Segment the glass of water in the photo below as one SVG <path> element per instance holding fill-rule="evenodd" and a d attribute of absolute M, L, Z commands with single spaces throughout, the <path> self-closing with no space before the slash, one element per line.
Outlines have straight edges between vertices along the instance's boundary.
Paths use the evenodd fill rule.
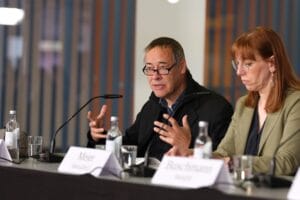
<path fill-rule="evenodd" d="M 137 151 L 137 146 L 135 145 L 122 145 L 121 148 L 122 161 L 122 165 L 124 169 L 128 169 L 132 167 L 131 166 L 135 165 L 136 161 Z"/>
<path fill-rule="evenodd" d="M 29 157 L 33 157 L 42 153 L 43 137 L 41 136 L 28 136 L 28 155 Z"/>
<path fill-rule="evenodd" d="M 234 180 L 238 183 L 240 183 L 248 180 L 252 178 L 253 177 L 252 168 L 252 156 L 246 155 L 237 155 L 233 156 L 233 172 Z"/>

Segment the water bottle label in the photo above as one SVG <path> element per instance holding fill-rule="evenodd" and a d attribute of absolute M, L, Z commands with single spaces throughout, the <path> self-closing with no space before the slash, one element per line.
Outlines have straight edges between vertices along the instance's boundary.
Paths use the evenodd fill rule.
<path fill-rule="evenodd" d="M 17 134 L 14 130 L 14 132 L 10 132 L 6 131 L 5 134 L 5 142 L 6 146 L 10 149 L 14 149 L 17 148 Z"/>
<path fill-rule="evenodd" d="M 122 143 L 122 136 L 117 136 L 119 137 L 115 138 L 115 154 L 118 159 L 120 159 L 120 154 Z"/>
<path fill-rule="evenodd" d="M 115 152 L 115 141 L 113 140 L 106 140 L 106 144 L 105 147 L 106 151 L 113 153 Z"/>
<path fill-rule="evenodd" d="M 15 128 L 14 132 L 16 135 L 18 140 L 19 138 L 20 140 L 20 129 L 19 128 Z"/>
<path fill-rule="evenodd" d="M 206 143 L 203 148 L 204 154 L 204 158 L 210 158 L 212 153 L 212 142 L 210 141 Z"/>
<path fill-rule="evenodd" d="M 122 136 L 117 136 L 119 137 L 116 137 L 114 141 L 116 142 L 117 146 L 121 147 L 122 143 Z"/>
<path fill-rule="evenodd" d="M 204 156 L 203 157 L 204 151 L 203 153 L 203 148 L 195 148 L 194 151 L 194 155 L 193 153 L 194 158 L 203 158 Z"/>

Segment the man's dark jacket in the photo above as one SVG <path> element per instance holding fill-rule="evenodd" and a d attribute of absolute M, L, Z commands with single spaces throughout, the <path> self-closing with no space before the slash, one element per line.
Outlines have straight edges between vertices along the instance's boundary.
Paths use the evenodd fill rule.
<path fill-rule="evenodd" d="M 183 100 L 181 100 L 178 106 L 175 110 L 173 117 L 177 120 L 178 124 L 182 127 L 182 117 L 187 114 L 188 118 L 188 122 L 191 129 L 192 137 L 190 148 L 193 147 L 195 139 L 198 134 L 198 121 L 208 121 L 209 125 L 209 131 L 208 131 L 213 143 L 213 150 L 215 150 L 225 134 L 229 125 L 233 111 L 232 107 L 226 99 L 220 95 L 200 85 L 195 81 L 193 79 L 190 73 L 188 73 L 187 80 L 187 86 Z M 153 138 L 158 138 L 158 134 L 153 131 L 154 123 L 155 119 L 161 121 L 163 113 L 167 113 L 161 105 L 158 98 L 152 92 L 148 101 L 143 106 L 141 110 L 138 114 L 135 121 L 132 126 L 127 129 L 123 138 L 123 144 L 133 144 L 138 146 L 138 157 L 143 157 L 149 144 L 154 143 L 150 146 L 156 145 L 156 150 L 154 157 L 161 159 L 162 155 L 168 151 L 171 147 L 169 144 L 167 144 L 160 140 L 159 142 L 153 143 Z M 92 140 L 89 132 L 88 134 L 88 146 L 92 147 L 96 144 Z M 160 150 L 160 152 L 156 151 Z"/>

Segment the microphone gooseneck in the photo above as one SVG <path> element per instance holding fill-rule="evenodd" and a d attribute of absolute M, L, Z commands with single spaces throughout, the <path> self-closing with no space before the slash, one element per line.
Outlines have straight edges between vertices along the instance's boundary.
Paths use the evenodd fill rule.
<path fill-rule="evenodd" d="M 73 119 L 74 117 L 80 113 L 82 109 L 86 107 L 89 103 L 96 99 L 102 98 L 103 99 L 113 99 L 122 98 L 123 96 L 124 95 L 116 94 L 104 94 L 106 95 L 101 95 L 93 97 L 90 99 L 84 104 L 70 117 L 56 130 L 51 139 L 49 152 L 47 156 L 44 156 L 47 158 L 43 158 L 40 160 L 44 161 L 53 162 L 60 162 L 61 159 L 57 158 L 53 158 L 53 159 L 47 157 L 51 157 L 55 153 L 55 149 L 56 137 L 58 133 L 65 125 L 69 123 L 69 121 Z"/>

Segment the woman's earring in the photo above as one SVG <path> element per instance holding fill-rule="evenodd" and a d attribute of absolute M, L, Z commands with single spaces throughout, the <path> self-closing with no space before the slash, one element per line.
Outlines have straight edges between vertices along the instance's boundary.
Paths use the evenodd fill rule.
<path fill-rule="evenodd" d="M 271 72 L 271 87 L 274 87 L 275 83 L 274 76 L 274 72 Z"/>

